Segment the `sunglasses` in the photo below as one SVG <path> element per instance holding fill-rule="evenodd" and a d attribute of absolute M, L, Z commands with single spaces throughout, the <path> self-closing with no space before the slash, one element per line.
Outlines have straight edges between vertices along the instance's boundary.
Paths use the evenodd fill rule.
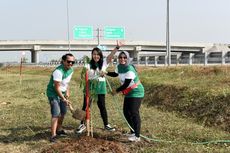
<path fill-rule="evenodd" d="M 120 56 L 119 59 L 123 59 L 121 58 L 126 59 L 128 58 L 125 56 Z"/>
<path fill-rule="evenodd" d="M 75 61 L 71 61 L 67 60 L 66 62 L 69 64 L 75 64 Z"/>

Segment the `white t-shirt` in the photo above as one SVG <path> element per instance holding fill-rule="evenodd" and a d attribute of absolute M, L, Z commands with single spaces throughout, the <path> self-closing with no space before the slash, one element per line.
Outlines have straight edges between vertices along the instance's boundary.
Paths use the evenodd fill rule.
<path fill-rule="evenodd" d="M 68 84 L 70 81 L 73 73 L 72 73 L 67 77 L 62 80 L 63 76 L 63 74 L 60 70 L 56 69 L 53 73 L 53 80 L 56 81 L 60 82 L 60 88 L 62 92 L 65 92 L 67 90 L 68 86 Z"/>

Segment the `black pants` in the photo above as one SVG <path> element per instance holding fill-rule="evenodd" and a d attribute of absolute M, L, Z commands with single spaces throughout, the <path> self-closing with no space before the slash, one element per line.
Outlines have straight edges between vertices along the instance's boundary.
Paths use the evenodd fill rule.
<path fill-rule="evenodd" d="M 105 94 L 98 94 L 98 99 L 97 104 L 100 111 L 100 114 L 102 118 L 104 126 L 108 124 L 108 120 L 107 111 L 105 105 Z M 86 108 L 86 98 L 84 95 L 84 100 L 82 110 L 84 110 L 85 112 Z M 82 124 L 85 122 L 81 121 L 81 125 Z M 90 105 L 92 101 L 93 100 L 90 100 Z"/>
<path fill-rule="evenodd" d="M 138 137 L 140 136 L 141 122 L 139 111 L 139 109 L 141 105 L 142 98 L 129 98 L 125 97 L 124 101 L 123 110 L 124 115 L 129 124 L 133 129 L 134 131 L 131 132 L 135 132 L 135 136 Z"/>

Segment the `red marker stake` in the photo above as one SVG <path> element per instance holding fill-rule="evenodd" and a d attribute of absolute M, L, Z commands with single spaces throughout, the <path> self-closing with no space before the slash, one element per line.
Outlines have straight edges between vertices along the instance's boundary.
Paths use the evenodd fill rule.
<path fill-rule="evenodd" d="M 88 71 L 87 69 L 85 74 L 86 88 L 86 118 L 87 132 L 87 136 L 90 136 L 90 117 L 89 102 L 89 82 L 88 75 Z"/>

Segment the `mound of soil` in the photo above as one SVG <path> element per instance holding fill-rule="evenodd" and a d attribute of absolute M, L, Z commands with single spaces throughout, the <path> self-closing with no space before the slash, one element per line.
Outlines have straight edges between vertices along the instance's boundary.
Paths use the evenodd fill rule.
<path fill-rule="evenodd" d="M 71 137 L 58 139 L 56 143 L 52 144 L 47 148 L 42 151 L 42 153 L 51 153 L 56 152 L 67 153 L 71 152 L 88 153 L 131 153 L 136 152 L 142 148 L 153 144 L 154 143 L 150 143 L 142 139 L 142 141 L 138 142 L 129 142 L 126 137 L 121 134 L 112 134 L 100 133 L 100 135 L 98 134 L 94 134 L 94 137 L 83 135 L 78 135 Z"/>
<path fill-rule="evenodd" d="M 103 152 L 108 153 L 112 152 L 111 153 L 117 152 L 115 153 L 121 153 L 130 152 L 125 147 L 118 143 L 101 139 L 94 138 L 86 136 L 82 137 L 79 138 L 81 139 L 72 139 L 64 140 L 60 142 L 54 144 L 49 148 L 43 151 L 47 153 L 60 152 L 74 152 L 89 153 L 93 152 L 98 153 Z"/>

